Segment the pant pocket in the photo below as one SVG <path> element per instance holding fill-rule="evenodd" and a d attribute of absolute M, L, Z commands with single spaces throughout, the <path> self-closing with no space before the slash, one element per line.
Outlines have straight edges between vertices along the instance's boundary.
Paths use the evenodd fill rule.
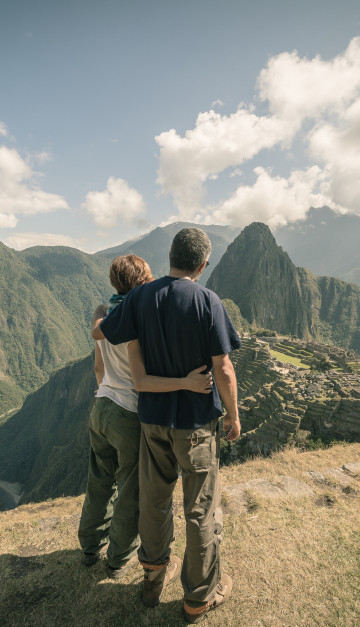
<path fill-rule="evenodd" d="M 211 466 L 214 446 L 213 442 L 214 438 L 210 429 L 204 428 L 200 428 L 195 430 L 177 430 L 176 445 L 175 444 L 177 458 L 182 470 L 190 472 L 209 470 Z"/>

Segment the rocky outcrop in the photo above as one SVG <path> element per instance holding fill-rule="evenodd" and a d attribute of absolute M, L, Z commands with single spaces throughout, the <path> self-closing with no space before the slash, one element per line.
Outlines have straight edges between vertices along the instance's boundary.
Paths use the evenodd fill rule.
<path fill-rule="evenodd" d="M 254 223 L 244 229 L 229 247 L 207 282 L 207 287 L 215 291 L 223 299 L 231 299 L 239 308 L 241 313 L 252 326 L 276 330 L 280 334 L 294 335 L 300 338 L 323 342 L 360 351 L 360 286 L 330 277 L 317 277 L 308 270 L 296 267 L 285 252 L 278 246 L 268 227 L 260 223 Z"/>

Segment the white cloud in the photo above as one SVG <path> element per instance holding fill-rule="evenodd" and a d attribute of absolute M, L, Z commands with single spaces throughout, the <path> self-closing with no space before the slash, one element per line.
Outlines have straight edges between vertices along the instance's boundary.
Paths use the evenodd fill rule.
<path fill-rule="evenodd" d="M 299 220 L 304 218 L 309 207 L 321 207 L 329 200 L 321 192 L 324 176 L 320 168 L 314 166 L 305 171 L 294 171 L 288 179 L 278 176 L 272 177 L 270 172 L 261 167 L 254 169 L 257 179 L 253 186 L 240 186 L 232 196 L 213 210 L 206 218 L 207 223 L 214 223 L 230 224 L 243 227 L 254 221 L 266 222 L 272 228 L 287 223 L 289 214 L 291 214 L 293 220 Z"/>
<path fill-rule="evenodd" d="M 345 106 L 351 102 L 354 97 L 358 97 L 360 92 L 360 37 L 356 37 L 350 43 L 344 53 L 340 54 L 330 61 L 324 61 L 318 55 L 313 59 L 300 58 L 295 50 L 291 53 L 285 52 L 270 59 L 266 68 L 260 72 L 258 83 L 261 99 L 269 102 L 270 112 L 282 118 L 296 117 L 299 125 L 306 117 L 315 119 L 325 112 L 333 112 L 341 114 Z"/>
<path fill-rule="evenodd" d="M 358 100 L 346 111 L 340 123 L 336 126 L 329 123 L 318 125 L 309 135 L 309 149 L 312 157 L 322 163 L 325 170 L 328 174 L 328 182 L 326 186 L 326 192 L 333 200 L 337 207 L 360 215 L 360 100 Z"/>
<path fill-rule="evenodd" d="M 35 153 L 32 155 L 32 159 L 40 164 L 43 164 L 51 160 L 51 155 L 47 151 L 43 151 L 41 152 Z"/>
<path fill-rule="evenodd" d="M 82 242 L 67 235 L 47 233 L 15 233 L 3 240 L 7 246 L 16 250 L 22 250 L 34 246 L 64 246 L 76 248 L 83 251 Z"/>
<path fill-rule="evenodd" d="M 229 174 L 230 178 L 232 178 L 240 176 L 244 173 L 243 172 L 240 168 L 236 168 Z"/>
<path fill-rule="evenodd" d="M 0 213 L 0 228 L 15 228 L 17 224 L 18 220 L 15 215 L 9 215 L 4 213 Z"/>
<path fill-rule="evenodd" d="M 211 104 L 211 107 L 220 106 L 224 106 L 224 102 L 220 99 L 218 99 L 214 100 Z"/>
<path fill-rule="evenodd" d="M 16 150 L 1 146 L 0 151 L 0 222 L 2 226 L 13 228 L 16 224 L 18 220 L 17 215 L 33 215 L 39 213 L 47 213 L 59 209 L 69 208 L 64 198 L 58 195 L 46 192 L 40 189 L 36 181 L 37 176 L 32 170 L 30 164 L 24 161 Z"/>
<path fill-rule="evenodd" d="M 0 136 L 7 137 L 8 135 L 8 133 L 6 125 L 1 120 L 0 123 Z"/>
<path fill-rule="evenodd" d="M 124 180 L 119 178 L 110 177 L 107 182 L 107 189 L 101 192 L 95 191 L 89 192 L 86 196 L 86 200 L 82 205 L 92 216 L 95 223 L 100 227 L 106 229 L 111 228 L 117 224 L 118 218 L 127 222 L 140 222 L 146 210 L 142 195 L 134 189 L 129 187 L 128 183 Z"/>
<path fill-rule="evenodd" d="M 254 105 L 240 104 L 236 112 L 229 116 L 210 111 L 199 114 L 194 128 L 186 131 L 182 138 L 174 129 L 162 133 L 156 138 L 160 151 L 158 178 L 163 193 L 172 195 L 179 214 L 171 218 L 203 222 L 216 221 L 242 225 L 254 220 L 262 220 L 272 225 L 293 221 L 304 217 L 311 206 L 319 206 L 321 202 L 335 209 L 360 213 L 360 37 L 355 37 L 345 51 L 330 60 L 300 58 L 297 52 L 285 52 L 270 59 L 266 67 L 260 72 L 257 84 L 260 98 L 269 111 L 257 116 Z M 255 185 L 242 185 L 226 200 L 216 206 L 204 203 L 207 182 L 229 167 L 231 179 L 240 172 L 239 166 L 251 160 L 257 178 Z M 274 164 L 271 175 L 264 166 L 264 150 L 268 151 L 266 162 L 268 166 L 269 155 L 274 154 Z M 281 177 L 275 171 L 275 163 L 283 166 Z M 284 176 L 284 171 L 289 171 L 288 177 Z"/>
<path fill-rule="evenodd" d="M 156 140 L 160 147 L 160 168 L 158 174 L 158 181 L 162 186 L 163 193 L 172 195 L 183 219 L 190 218 L 193 213 L 200 210 L 204 183 L 209 178 L 229 167 L 234 167 L 250 159 L 263 149 L 272 147 L 289 139 L 289 124 L 285 124 L 274 116 L 270 117 L 258 117 L 247 109 L 238 109 L 236 113 L 229 116 L 223 116 L 213 111 L 199 114 L 195 129 L 187 131 L 183 139 L 173 129 L 158 136 Z"/>

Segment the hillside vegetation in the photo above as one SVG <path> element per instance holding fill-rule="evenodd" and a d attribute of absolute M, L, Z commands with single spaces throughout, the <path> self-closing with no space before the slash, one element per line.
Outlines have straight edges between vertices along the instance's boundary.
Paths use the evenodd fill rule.
<path fill-rule="evenodd" d="M 231 575 L 234 583 L 233 594 L 227 604 L 208 615 L 203 625 L 258 627 L 308 627 L 313 624 L 322 627 L 357 627 L 360 613 L 360 557 L 358 531 L 360 511 L 360 473 L 356 470 L 360 456 L 360 444 L 351 444 L 326 450 L 301 453 L 291 448 L 269 458 L 248 460 L 245 464 L 221 469 L 224 515 L 224 538 L 221 545 L 223 570 Z M 142 568 L 138 565 L 120 582 L 109 580 L 105 560 L 88 569 L 80 564 L 81 554 L 77 539 L 77 531 L 83 496 L 23 506 L 0 514 L 0 620 L 2 625 L 12 627 L 23 625 L 36 627 L 84 625 L 91 627 L 118 625 L 122 627 L 137 627 L 149 625 L 164 627 L 185 625 L 181 615 L 182 590 L 179 578 L 166 590 L 159 606 L 153 609 L 145 608 L 141 601 Z M 174 554 L 184 557 L 185 524 L 181 500 L 181 488 L 178 481 L 174 503 L 175 533 Z M 288 486 L 296 486 L 298 490 L 277 496 L 277 484 L 286 477 Z M 331 469 L 344 467 L 342 479 L 326 478 Z M 235 488 L 245 494 L 245 502 L 241 505 L 231 498 Z M 266 483 L 272 487 L 272 492 L 258 491 Z"/>
<path fill-rule="evenodd" d="M 38 390 L 28 396 L 22 408 L 0 426 L 0 476 L 2 480 L 21 484 L 23 493 L 23 501 L 41 501 L 51 497 L 80 494 L 86 487 L 89 444 L 87 426 L 88 418 L 94 399 L 94 393 L 97 387 L 93 370 L 94 356 L 92 355 L 72 363 L 51 376 L 48 382 Z"/>
<path fill-rule="evenodd" d="M 111 292 L 107 271 L 92 257 L 74 249 L 62 247 L 35 247 L 17 253 L 0 243 L 0 262 L 2 270 L 0 277 L 0 387 L 0 415 L 21 402 L 25 395 L 43 384 L 52 372 L 75 358 L 88 354 L 93 347 L 90 331 L 90 320 L 96 306 L 101 302 L 106 302 Z"/>

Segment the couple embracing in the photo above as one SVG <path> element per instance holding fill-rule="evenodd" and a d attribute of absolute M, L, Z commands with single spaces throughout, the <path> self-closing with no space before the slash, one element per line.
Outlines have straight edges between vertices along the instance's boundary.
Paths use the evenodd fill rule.
<path fill-rule="evenodd" d="M 97 340 L 99 392 L 89 423 L 91 447 L 88 487 L 79 528 L 79 539 L 84 552 L 83 562 L 89 565 L 98 561 L 101 548 L 108 542 L 108 564 L 115 578 L 122 577 L 136 561 L 136 552 L 144 570 L 143 603 L 151 607 L 157 605 L 163 590 L 180 572 L 184 595 L 184 615 L 188 622 L 195 623 L 228 599 L 232 588 L 232 578 L 221 571 L 219 546 L 222 534 L 219 477 L 219 418 L 222 414 L 220 395 L 226 409 L 223 425 L 229 440 L 236 440 L 240 435 L 235 374 L 228 353 L 241 346 L 240 340 L 217 294 L 195 283 L 208 263 L 212 244 L 203 230 L 185 227 L 174 237 L 170 252 L 170 270 L 167 276 L 153 281 L 147 263 L 134 255 L 117 258 L 111 266 L 110 279 L 118 294 L 111 298 L 113 307 L 107 314 L 98 308 L 93 320 L 93 338 Z M 173 531 L 172 495 L 180 472 L 182 480 L 186 526 L 186 546 L 183 560 L 171 554 Z M 119 495 L 113 504 L 116 482 Z M 138 531 L 142 543 L 138 549 Z"/>

